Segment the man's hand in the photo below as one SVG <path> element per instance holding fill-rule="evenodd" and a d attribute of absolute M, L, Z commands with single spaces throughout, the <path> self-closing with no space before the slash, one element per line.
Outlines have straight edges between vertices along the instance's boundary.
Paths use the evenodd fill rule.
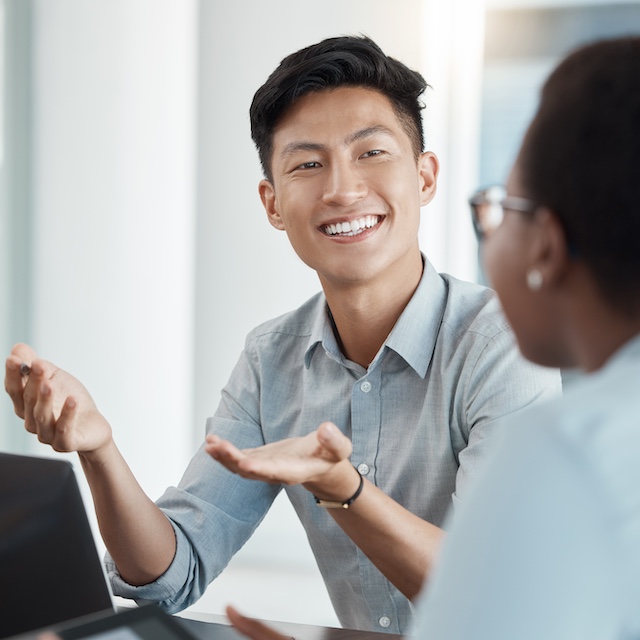
<path fill-rule="evenodd" d="M 278 632 L 270 627 L 261 622 L 244 616 L 232 607 L 228 606 L 226 609 L 227 616 L 234 627 L 241 633 L 252 640 L 296 640 Z"/>
<path fill-rule="evenodd" d="M 211 434 L 207 436 L 206 451 L 229 470 L 243 477 L 262 481 L 289 485 L 302 484 L 316 495 L 326 499 L 346 499 L 354 493 L 358 486 L 359 480 L 349 461 L 352 450 L 352 442 L 333 424 L 325 421 L 317 429 L 303 437 L 291 438 L 265 445 L 257 448 L 240 450 L 229 442 Z"/>
<path fill-rule="evenodd" d="M 111 428 L 103 416 L 99 413 L 93 400 L 83 385 L 72 376 L 49 362 L 37 358 L 35 351 L 25 344 L 16 344 L 6 361 L 5 388 L 13 403 L 16 415 L 24 419 L 26 430 L 37 435 L 41 442 L 51 445 L 54 450 L 64 452 L 76 451 L 80 453 L 86 453 L 94 451 L 111 441 Z"/>

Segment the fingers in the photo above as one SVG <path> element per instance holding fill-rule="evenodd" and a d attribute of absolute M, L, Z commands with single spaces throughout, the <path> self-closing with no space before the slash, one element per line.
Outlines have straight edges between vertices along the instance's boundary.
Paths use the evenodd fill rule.
<path fill-rule="evenodd" d="M 36 354 L 35 350 L 28 345 L 23 343 L 18 343 L 13 346 L 11 351 L 11 355 L 17 357 L 21 362 L 25 362 L 28 364 L 36 358 Z"/>
<path fill-rule="evenodd" d="M 57 451 L 66 452 L 79 450 L 81 447 L 81 443 L 77 441 L 76 435 L 77 431 L 75 428 L 77 412 L 77 403 L 74 397 L 70 396 L 65 401 L 61 410 L 60 415 L 55 423 L 51 445 Z"/>
<path fill-rule="evenodd" d="M 215 435 L 209 434 L 206 438 L 205 450 L 217 461 L 230 471 L 242 477 L 250 479 L 268 481 L 270 479 L 263 477 L 259 469 L 255 470 L 256 461 L 259 467 L 260 461 L 252 460 L 249 455 L 253 449 L 240 450 L 230 442 L 222 439 Z"/>
<path fill-rule="evenodd" d="M 214 458 L 230 470 L 239 473 L 238 464 L 247 455 L 240 450 L 227 440 L 224 440 L 213 434 L 209 434 L 206 438 L 205 450 Z"/>
<path fill-rule="evenodd" d="M 227 615 L 231 623 L 240 633 L 253 640 L 295 640 L 282 634 L 265 624 L 257 620 L 244 616 L 232 607 L 228 606 L 226 610 Z"/>
<path fill-rule="evenodd" d="M 332 423 L 324 423 L 323 429 L 328 447 L 320 439 L 318 430 L 313 431 L 304 436 L 288 438 L 251 449 L 239 449 L 229 442 L 211 434 L 207 438 L 205 449 L 212 457 L 232 472 L 245 478 L 287 485 L 317 481 L 328 473 L 338 464 L 342 465 L 349 457 L 351 450 L 351 443 Z"/>
<path fill-rule="evenodd" d="M 19 417 L 24 418 L 25 412 L 23 394 L 24 389 L 28 380 L 30 366 L 36 356 L 35 351 L 25 344 L 19 343 L 13 347 L 9 356 L 6 361 L 5 370 L 5 388 L 13 403 L 15 412 Z"/>
<path fill-rule="evenodd" d="M 27 417 L 25 421 L 25 426 L 29 432 L 37 434 L 40 441 L 44 443 L 51 444 L 54 438 L 55 419 L 53 415 L 53 409 L 51 389 L 46 382 L 41 382 L 35 396 L 35 402 L 31 411 L 27 413 Z"/>
<path fill-rule="evenodd" d="M 250 449 L 240 450 L 231 443 L 214 435 L 208 435 L 205 450 L 217 461 L 230 471 L 244 478 L 273 483 L 278 483 L 284 481 L 278 476 L 273 474 L 270 461 L 264 459 L 258 455 L 257 457 L 252 457 L 252 452 L 259 450 Z"/>
<path fill-rule="evenodd" d="M 222 439 L 215 435 L 209 434 L 206 439 L 205 450 L 217 461 L 230 471 L 246 479 L 258 480 L 269 483 L 279 483 L 290 484 L 298 482 L 282 474 L 280 470 L 282 465 L 287 463 L 287 458 L 278 459 L 273 457 L 271 445 L 264 445 L 255 449 L 251 448 L 240 450 L 230 442 Z"/>
<path fill-rule="evenodd" d="M 38 433 L 38 425 L 47 423 L 50 419 L 52 412 L 51 388 L 48 382 L 55 369 L 51 364 L 40 360 L 32 360 L 30 364 L 30 371 L 27 376 L 23 376 L 22 407 L 22 416 L 25 420 L 25 429 L 31 433 Z"/>
<path fill-rule="evenodd" d="M 53 396 L 50 384 L 42 381 L 36 403 L 31 414 L 30 425 L 32 433 L 36 433 L 40 442 L 51 445 L 54 450 L 61 452 L 75 451 L 78 445 L 74 440 L 74 428 L 77 403 L 73 397 L 67 397 L 57 418 L 54 412 Z"/>
<path fill-rule="evenodd" d="M 53 379 L 58 369 L 49 362 L 42 360 L 33 360 L 30 367 L 30 372 L 23 393 L 25 429 L 31 433 L 36 434 L 40 442 L 51 445 L 55 451 L 68 451 L 75 450 L 75 444 L 73 438 L 76 409 L 77 403 L 73 397 L 61 398 L 56 401 L 53 389 Z"/>
<path fill-rule="evenodd" d="M 15 414 L 24 419 L 24 408 L 23 391 L 26 383 L 25 378 L 20 372 L 20 368 L 22 363 L 18 357 L 12 355 L 7 358 L 5 366 L 5 373 L 4 386 L 13 403 Z"/>

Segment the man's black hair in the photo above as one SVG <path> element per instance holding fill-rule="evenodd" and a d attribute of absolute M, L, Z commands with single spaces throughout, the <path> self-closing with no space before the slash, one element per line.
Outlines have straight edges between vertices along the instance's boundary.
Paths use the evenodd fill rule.
<path fill-rule="evenodd" d="M 559 65 L 546 82 L 542 90 L 539 109 L 527 133 L 520 156 L 521 179 L 531 198 L 554 211 L 563 225 L 569 242 L 576 254 L 591 270 L 603 295 L 613 306 L 631 314 L 640 313 L 640 37 L 628 37 L 597 42 L 576 50 Z"/>
<path fill-rule="evenodd" d="M 344 36 L 326 39 L 314 45 L 302 49 L 284 58 L 280 64 L 254 96 L 250 110 L 251 133 L 258 151 L 264 174 L 270 181 L 274 133 L 279 121 L 297 99 L 306 94 L 346 86 L 365 87 L 377 90 L 388 98 L 411 140 L 417 159 L 424 148 L 424 139 L 421 116 L 422 104 L 420 97 L 428 85 L 419 73 L 410 69 L 398 61 L 384 54 L 378 45 L 366 36 Z"/>

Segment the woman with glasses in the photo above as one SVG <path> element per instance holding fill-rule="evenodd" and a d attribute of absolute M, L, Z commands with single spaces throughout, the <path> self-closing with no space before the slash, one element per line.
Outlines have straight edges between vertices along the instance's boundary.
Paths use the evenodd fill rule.
<path fill-rule="evenodd" d="M 575 52 L 559 65 L 543 87 L 539 108 L 529 128 L 504 191 L 490 188 L 471 198 L 475 226 L 482 243 L 484 267 L 526 358 L 545 366 L 579 368 L 588 375 L 568 388 L 563 398 L 520 417 L 519 429 L 505 430 L 504 442 L 474 493 L 460 511 L 444 549 L 438 573 L 422 603 L 419 628 L 424 639 L 491 638 L 640 638 L 640 37 L 596 43 Z"/>
<path fill-rule="evenodd" d="M 504 429 L 503 442 L 478 484 L 456 514 L 437 567 L 420 602 L 415 636 L 424 640 L 473 638 L 491 640 L 640 638 L 640 37 L 599 42 L 574 52 L 559 65 L 544 85 L 538 110 L 528 130 L 504 191 L 494 188 L 476 194 L 471 200 L 475 226 L 482 241 L 485 271 L 514 330 L 522 353 L 533 362 L 551 367 L 580 368 L 587 374 L 570 386 L 563 398 L 519 414 L 516 428 Z M 272 631 L 230 611 L 232 622 L 253 638 L 276 638 Z"/>

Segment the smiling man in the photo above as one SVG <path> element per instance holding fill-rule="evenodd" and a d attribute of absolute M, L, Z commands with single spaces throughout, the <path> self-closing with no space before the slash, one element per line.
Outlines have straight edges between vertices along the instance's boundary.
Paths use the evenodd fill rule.
<path fill-rule="evenodd" d="M 491 290 L 437 273 L 419 249 L 418 232 L 421 210 L 435 195 L 438 163 L 434 154 L 424 151 L 420 97 L 427 85 L 421 76 L 385 54 L 368 38 L 343 37 L 326 40 L 286 57 L 255 96 L 251 109 L 252 134 L 266 175 L 258 187 L 270 223 L 285 232 L 302 261 L 317 272 L 323 290 L 298 309 L 252 330 L 207 430 L 209 440 L 194 457 L 178 487 L 170 487 L 155 505 L 144 495 L 116 447 L 110 427 L 80 382 L 37 356 L 27 345 L 17 345 L 7 361 L 6 387 L 27 429 L 58 450 L 78 452 L 92 491 L 101 531 L 110 555 L 108 566 L 115 594 L 157 602 L 171 612 L 194 603 L 261 522 L 278 492 L 284 487 L 301 520 L 341 622 L 345 627 L 402 633 L 410 629 L 411 601 L 428 575 L 438 551 L 445 516 L 454 501 L 464 496 L 491 444 L 498 419 L 560 391 L 559 373 L 529 364 L 521 358 Z M 31 366 L 29 375 L 19 373 L 23 362 Z"/>
<path fill-rule="evenodd" d="M 303 261 L 317 272 L 334 321 L 338 324 L 343 356 L 365 368 L 370 364 L 418 285 L 424 268 L 417 240 L 421 205 L 428 204 L 435 192 L 438 163 L 432 153 L 418 153 L 388 98 L 378 91 L 367 87 L 354 86 L 309 93 L 299 98 L 279 120 L 274 133 L 269 173 L 272 179 L 260 182 L 260 194 L 271 224 L 278 229 L 285 230 L 294 249 Z"/>

